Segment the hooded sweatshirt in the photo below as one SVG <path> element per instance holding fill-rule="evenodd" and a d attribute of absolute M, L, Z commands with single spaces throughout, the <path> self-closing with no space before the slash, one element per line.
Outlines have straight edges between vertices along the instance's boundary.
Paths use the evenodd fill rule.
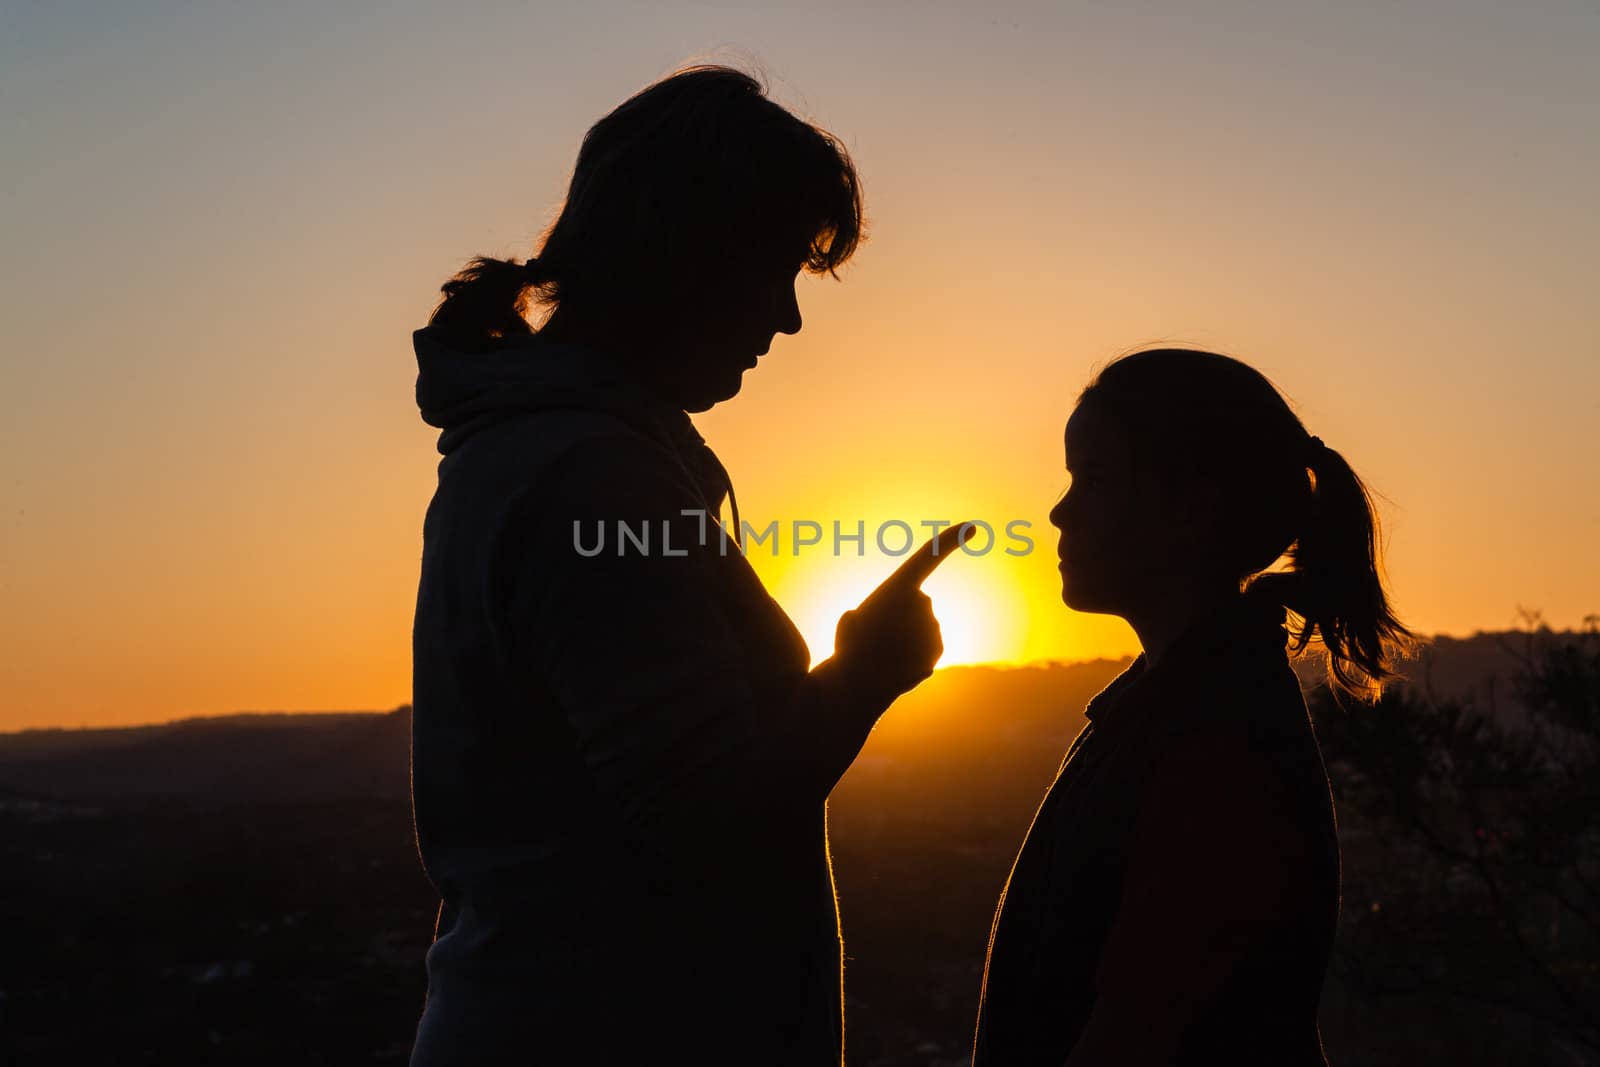
<path fill-rule="evenodd" d="M 826 798 L 892 697 L 866 694 L 837 657 L 811 671 L 805 641 L 753 572 L 719 515 L 731 481 L 686 414 L 599 351 L 525 336 L 486 352 L 457 351 L 428 327 L 414 332 L 421 417 L 439 430 L 438 485 L 426 512 L 413 637 L 412 800 L 422 866 L 442 897 L 412 1065 L 511 1062 L 613 1063 L 628 1060 L 840 1064 L 843 1047 L 841 945 L 827 842 Z"/>

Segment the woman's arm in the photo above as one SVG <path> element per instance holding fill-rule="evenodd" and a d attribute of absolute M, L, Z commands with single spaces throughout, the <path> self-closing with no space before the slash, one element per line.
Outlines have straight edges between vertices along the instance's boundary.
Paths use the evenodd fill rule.
<path fill-rule="evenodd" d="M 770 827 L 775 816 L 815 815 L 897 693 L 875 683 L 872 665 L 838 655 L 814 668 L 752 663 L 716 588 L 743 562 L 720 559 L 716 524 L 683 510 L 704 509 L 669 455 L 641 438 L 620 433 L 590 440 L 558 459 L 520 503 L 503 545 L 511 584 L 510 631 L 534 675 L 556 698 L 594 780 L 642 836 L 669 851 L 739 849 L 741 837 Z M 635 531 L 648 527 L 651 551 L 617 551 L 617 520 Z M 573 548 L 574 520 L 587 547 L 595 543 L 597 521 L 606 528 L 605 552 L 587 559 Z M 672 556 L 664 553 L 662 522 L 670 529 Z M 708 545 L 699 545 L 703 520 Z"/>
<path fill-rule="evenodd" d="M 1241 728 L 1190 737 L 1159 763 L 1134 830 L 1122 897 L 1095 974 L 1097 995 L 1089 1022 L 1067 1062 L 1069 1067 L 1138 1066 L 1173 1063 L 1187 1028 L 1213 1005 L 1237 966 L 1284 933 L 1312 895 L 1310 853 L 1302 835 L 1285 809 L 1284 792 L 1269 758 L 1250 747 Z"/>

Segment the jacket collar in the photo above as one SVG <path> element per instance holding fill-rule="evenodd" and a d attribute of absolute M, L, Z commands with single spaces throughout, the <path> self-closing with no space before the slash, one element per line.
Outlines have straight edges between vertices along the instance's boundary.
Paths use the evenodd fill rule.
<path fill-rule="evenodd" d="M 1177 637 L 1157 665 L 1151 666 L 1142 650 L 1130 665 L 1089 701 L 1083 713 L 1090 722 L 1114 719 L 1120 706 L 1136 699 L 1140 704 L 1166 696 L 1180 695 L 1191 700 L 1202 692 L 1226 685 L 1240 663 L 1266 655 L 1281 655 L 1288 641 L 1286 608 L 1258 595 L 1243 594 L 1199 616 Z"/>

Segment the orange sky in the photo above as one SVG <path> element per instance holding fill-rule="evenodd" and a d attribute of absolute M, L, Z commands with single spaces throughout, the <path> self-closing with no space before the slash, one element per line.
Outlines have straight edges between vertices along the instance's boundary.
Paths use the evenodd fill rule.
<path fill-rule="evenodd" d="M 1095 367 L 1131 346 L 1167 340 L 1221 349 L 1259 366 L 1380 496 L 1393 594 L 1403 618 L 1422 633 L 1508 628 L 1523 605 L 1568 628 L 1600 608 L 1599 538 L 1600 360 L 1591 319 L 1596 280 L 1600 13 L 1581 5 L 1412 5 L 1381 13 L 1215 6 L 1202 21 L 1182 7 L 926 10 L 804 8 L 789 12 L 587 6 L 555 13 L 395 4 L 377 22 L 305 8 L 10 15 L 0 50 L 0 130 L 8 145 L 3 264 L 6 522 L 0 528 L 0 727 L 130 723 L 239 710 L 388 708 L 410 699 L 409 630 L 436 434 L 416 417 L 410 331 L 424 322 L 442 282 L 472 254 L 527 256 L 558 203 L 584 128 L 634 89 L 692 58 L 760 63 L 777 98 L 840 134 L 861 166 L 872 233 L 841 281 L 802 279 L 803 332 L 776 343 L 736 400 L 694 418 L 729 469 L 748 521 L 1031 520 L 1034 553 L 951 560 L 926 585 L 947 625 L 948 663 L 1119 655 L 1137 650 L 1125 623 L 1061 607 L 1047 512 L 1065 483 L 1059 438 L 1071 399 Z M 835 618 L 896 566 L 869 547 L 868 557 L 752 558 L 823 658 Z"/>

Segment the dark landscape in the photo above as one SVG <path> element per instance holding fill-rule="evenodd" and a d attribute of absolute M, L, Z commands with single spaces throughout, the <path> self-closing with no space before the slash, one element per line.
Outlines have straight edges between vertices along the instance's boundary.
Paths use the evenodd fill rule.
<path fill-rule="evenodd" d="M 438 903 L 416 860 L 408 796 L 409 707 L 381 714 L 234 715 L 129 729 L 0 734 L 0 903 L 12 917 L 0 955 L 0 1064 L 405 1064 L 424 991 L 423 960 Z M 1330 705 L 1309 661 L 1302 673 L 1338 799 L 1344 866 L 1340 942 L 1323 1003 L 1323 1032 L 1333 1064 L 1576 1064 L 1600 1062 L 1596 924 L 1600 912 L 1595 745 L 1600 714 L 1600 640 L 1593 627 L 1577 634 L 1536 630 L 1436 639 L 1383 704 L 1354 717 Z M 830 802 L 833 854 L 846 940 L 849 1062 L 855 1066 L 966 1063 L 990 916 L 1018 844 L 1092 696 L 1127 664 L 1105 660 L 1022 668 L 950 668 L 893 707 Z"/>

